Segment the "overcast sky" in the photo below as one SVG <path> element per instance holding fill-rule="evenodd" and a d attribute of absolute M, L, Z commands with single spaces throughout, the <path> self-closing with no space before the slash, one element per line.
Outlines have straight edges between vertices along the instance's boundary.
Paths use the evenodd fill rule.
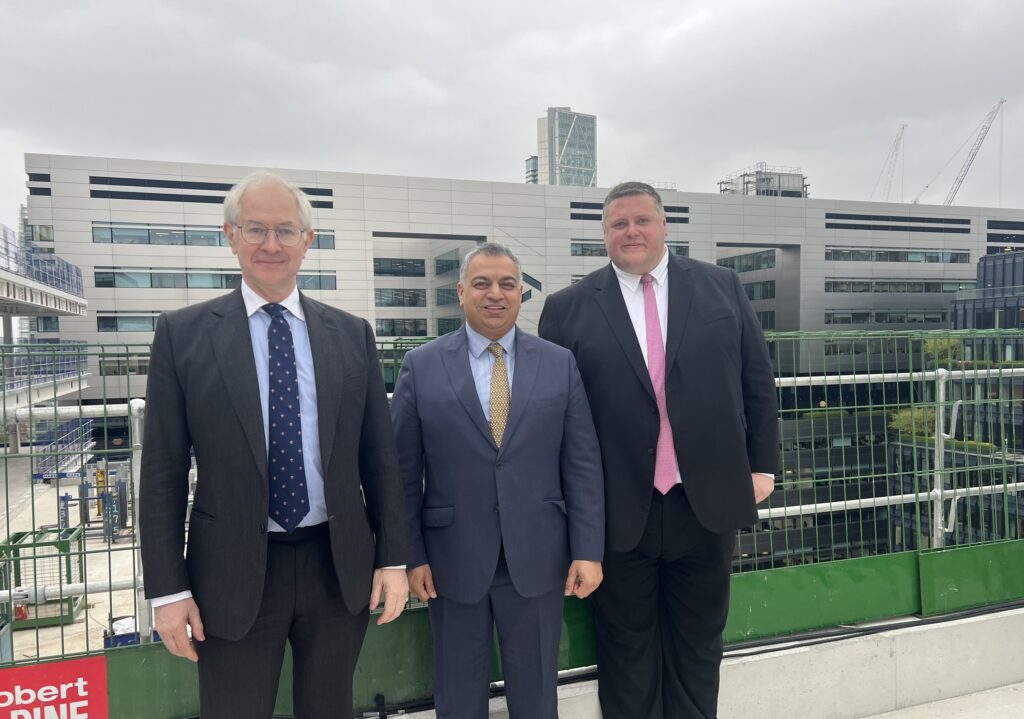
<path fill-rule="evenodd" d="M 910 201 L 942 170 L 920 201 L 942 203 L 982 119 L 1000 96 L 1007 100 L 957 197 L 956 204 L 1024 208 L 1024 3 L 1012 1 L 735 1 L 634 0 L 392 1 L 132 0 L 1 0 L 0 222 L 13 227 L 25 193 L 24 152 L 58 153 L 521 182 L 524 157 L 536 153 L 536 120 L 552 105 L 597 115 L 599 186 L 631 178 L 674 183 L 683 191 L 716 192 L 718 179 L 755 162 L 803 167 L 815 198 L 869 199 L 900 124 L 907 123 L 903 159 L 897 168 L 890 199 Z"/>

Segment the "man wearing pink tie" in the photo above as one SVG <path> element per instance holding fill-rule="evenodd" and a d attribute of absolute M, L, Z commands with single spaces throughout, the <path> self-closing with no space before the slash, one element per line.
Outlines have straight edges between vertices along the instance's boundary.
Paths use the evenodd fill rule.
<path fill-rule="evenodd" d="M 712 719 L 716 718 L 723 631 L 728 613 L 729 581 L 735 531 L 756 521 L 755 505 L 772 493 L 778 460 L 777 398 L 769 356 L 761 328 L 737 275 L 728 269 L 670 254 L 666 248 L 667 220 L 659 194 L 645 183 L 629 182 L 613 187 L 604 201 L 602 226 L 610 264 L 546 299 L 538 334 L 573 351 L 588 394 L 600 443 L 605 476 L 606 544 L 603 585 L 592 595 L 598 664 L 599 694 L 603 716 L 618 719 Z"/>

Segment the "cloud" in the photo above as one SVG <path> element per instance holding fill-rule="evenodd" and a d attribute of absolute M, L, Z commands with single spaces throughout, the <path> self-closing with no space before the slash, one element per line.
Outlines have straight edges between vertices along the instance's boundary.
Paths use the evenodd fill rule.
<path fill-rule="evenodd" d="M 566 105 L 598 116 L 598 181 L 604 186 L 629 176 L 676 183 L 680 190 L 713 192 L 724 175 L 756 162 L 804 167 L 814 196 L 867 200 L 900 123 L 909 124 L 896 186 L 909 201 L 950 160 L 925 200 L 941 202 L 964 158 L 949 159 L 999 97 L 1008 99 L 956 201 L 961 204 L 1024 206 L 1024 176 L 1012 171 L 1024 163 L 1024 98 L 1018 31 L 1024 24 L 1024 5 L 983 0 L 967 6 L 946 0 L 859 3 L 637 0 L 633 2 L 528 0 L 507 6 L 465 1 L 342 3 L 313 0 L 301 3 L 178 0 L 94 2 L 37 2 L 0 4 L 0 23 L 9 31 L 0 52 L 9 104 L 0 119 L 0 221 L 13 225 L 25 193 L 22 152 L 53 152 L 521 182 L 524 158 L 536 151 L 536 120 L 548 106 Z"/>

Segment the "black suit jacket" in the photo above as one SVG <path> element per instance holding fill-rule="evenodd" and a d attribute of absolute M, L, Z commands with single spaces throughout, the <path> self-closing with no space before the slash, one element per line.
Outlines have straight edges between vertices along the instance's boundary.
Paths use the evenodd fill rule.
<path fill-rule="evenodd" d="M 142 460 L 139 520 L 146 597 L 157 597 L 192 590 L 207 632 L 228 639 L 242 638 L 253 624 L 262 596 L 266 565 L 268 506 L 267 454 L 255 362 L 241 290 L 160 316 L 151 351 Z M 372 332 L 365 320 L 301 296 L 313 359 L 317 394 L 318 429 L 333 560 L 345 604 L 354 615 L 368 604 L 373 567 L 404 564 L 408 558 L 408 533 L 389 414 Z M 198 480 L 190 519 L 187 556 L 183 556 L 190 448 L 196 456 Z"/>
<path fill-rule="evenodd" d="M 776 473 L 778 465 L 778 408 L 772 369 L 762 330 L 736 274 L 728 269 L 670 254 L 666 357 L 666 400 L 679 467 L 688 498 L 700 522 L 710 531 L 727 532 L 752 524 L 756 516 L 750 472 Z M 601 448 L 605 475 L 607 548 L 615 552 L 633 549 L 641 539 L 651 502 L 659 419 L 653 387 L 613 269 L 611 264 L 547 298 L 540 321 L 539 335 L 573 351 L 588 394 Z"/>

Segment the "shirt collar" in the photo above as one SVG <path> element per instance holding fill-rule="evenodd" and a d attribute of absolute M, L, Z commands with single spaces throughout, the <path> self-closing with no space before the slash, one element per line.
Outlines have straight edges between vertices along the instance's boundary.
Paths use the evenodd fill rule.
<path fill-rule="evenodd" d="M 241 285 L 241 292 L 245 305 L 247 317 L 251 317 L 265 305 L 269 302 L 260 296 L 242 280 Z M 278 303 L 287 309 L 292 315 L 304 322 L 304 314 L 302 308 L 299 294 L 296 286 L 286 298 Z"/>
<path fill-rule="evenodd" d="M 667 280 L 669 252 L 667 246 L 663 255 L 656 266 L 649 273 L 657 286 L 665 286 Z M 621 285 L 632 291 L 636 291 L 643 276 L 626 272 L 613 263 L 612 264 L 613 269 Z"/>
<path fill-rule="evenodd" d="M 470 354 L 475 358 L 479 359 L 487 349 L 487 347 L 493 342 L 471 328 L 468 324 L 465 324 Z M 516 329 L 514 325 L 504 336 L 496 340 L 510 357 L 514 358 L 515 340 L 515 335 Z"/>

